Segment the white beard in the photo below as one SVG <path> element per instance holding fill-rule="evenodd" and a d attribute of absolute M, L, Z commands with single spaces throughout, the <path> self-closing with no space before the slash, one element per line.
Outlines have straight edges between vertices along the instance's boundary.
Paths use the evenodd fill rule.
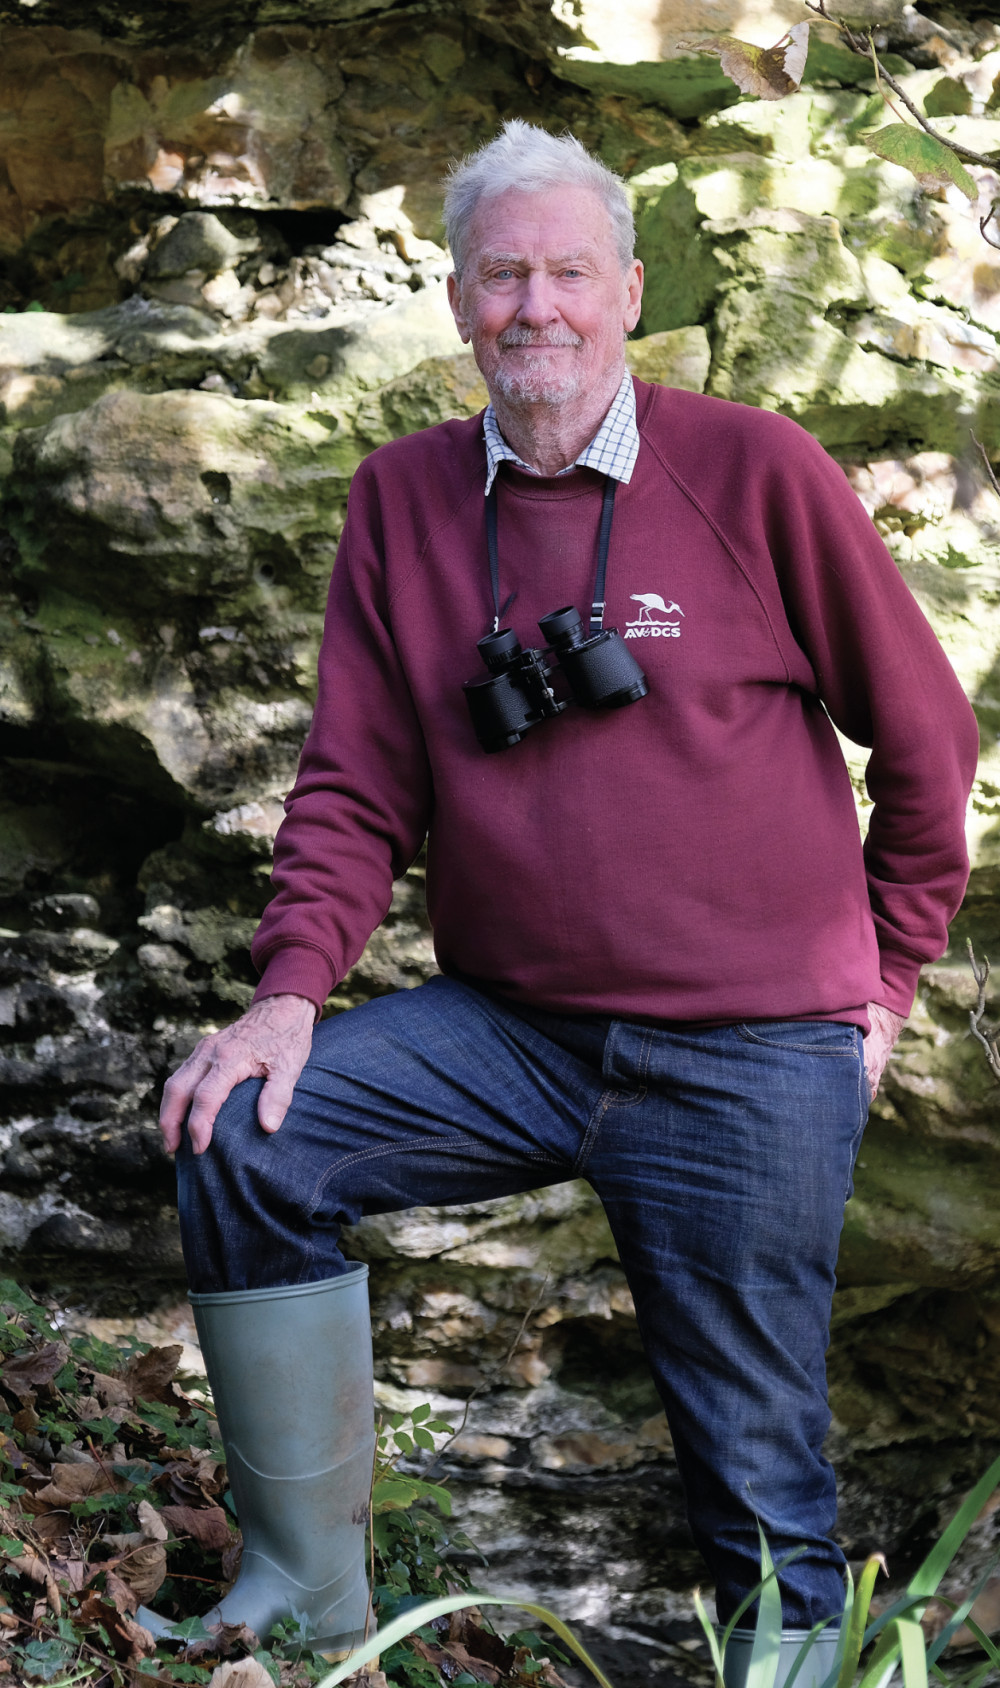
<path fill-rule="evenodd" d="M 579 369 L 572 367 L 558 371 L 546 366 L 543 353 L 547 347 L 580 347 L 583 343 L 581 337 L 566 328 L 545 331 L 511 327 L 500 336 L 497 343 L 501 354 L 491 380 L 501 396 L 510 404 L 541 403 L 556 405 L 563 404 L 578 396 L 581 376 Z M 504 364 L 502 352 L 516 347 L 537 347 L 542 354 L 533 368 L 531 359 L 516 369 Z"/>

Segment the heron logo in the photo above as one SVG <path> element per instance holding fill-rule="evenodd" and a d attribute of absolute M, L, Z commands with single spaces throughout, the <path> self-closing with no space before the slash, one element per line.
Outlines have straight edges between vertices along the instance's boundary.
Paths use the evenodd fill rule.
<path fill-rule="evenodd" d="M 683 611 L 675 601 L 667 605 L 660 595 L 653 593 L 631 594 L 631 599 L 641 606 L 637 620 L 626 623 L 625 639 L 656 637 L 680 637 L 680 620 L 670 619 L 676 616 L 683 617 Z"/>

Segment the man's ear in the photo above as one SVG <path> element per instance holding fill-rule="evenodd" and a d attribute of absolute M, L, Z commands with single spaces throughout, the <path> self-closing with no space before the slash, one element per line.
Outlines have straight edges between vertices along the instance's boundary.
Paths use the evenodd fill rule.
<path fill-rule="evenodd" d="M 643 266 L 640 260 L 633 258 L 625 276 L 623 323 L 626 334 L 634 329 L 640 317 L 644 274 Z"/>
<path fill-rule="evenodd" d="M 446 284 L 448 301 L 459 333 L 463 343 L 468 344 L 471 338 L 471 332 L 468 326 L 462 306 L 462 292 L 460 279 L 455 271 L 448 275 Z"/>

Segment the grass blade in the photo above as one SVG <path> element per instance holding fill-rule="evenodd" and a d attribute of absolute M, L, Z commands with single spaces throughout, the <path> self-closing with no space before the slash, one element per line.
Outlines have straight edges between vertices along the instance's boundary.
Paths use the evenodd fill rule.
<path fill-rule="evenodd" d="M 876 1577 L 880 1569 L 887 1573 L 886 1562 L 881 1554 L 871 1554 L 863 1567 L 856 1594 L 849 1611 L 845 1611 L 845 1621 L 843 1639 L 843 1652 L 836 1688 L 850 1688 L 859 1665 L 860 1657 L 865 1641 L 865 1629 Z"/>
<path fill-rule="evenodd" d="M 603 1688 L 613 1688 L 611 1683 L 565 1623 L 549 1610 L 537 1604 L 527 1602 L 514 1595 L 489 1595 L 466 1589 L 460 1596 L 445 1597 L 412 1608 L 394 1620 L 340 1663 L 317 1684 L 317 1688 L 334 1688 L 382 1652 L 434 1619 L 471 1606 L 494 1605 L 512 1607 L 529 1613 L 547 1625 L 580 1660 Z"/>
<path fill-rule="evenodd" d="M 774 1565 L 763 1530 L 758 1522 L 762 1578 L 757 1620 L 747 1673 L 746 1688 L 774 1688 L 780 1656 L 782 1621 L 782 1609 L 781 1596 Z"/>
<path fill-rule="evenodd" d="M 907 1591 L 913 1595 L 928 1596 L 935 1592 L 943 1575 L 972 1525 L 980 1515 L 983 1507 L 1000 1482 L 1000 1458 L 997 1458 L 970 1492 L 940 1538 L 911 1579 Z"/>
<path fill-rule="evenodd" d="M 829 1626 L 829 1620 L 819 1620 L 808 1633 L 797 1653 L 785 1680 L 784 1688 L 792 1688 L 811 1651 L 818 1639 Z M 838 1654 L 833 1667 L 819 1688 L 830 1688 L 837 1682 L 839 1673 L 839 1654 L 842 1644 L 842 1640 L 838 1644 Z"/>
<path fill-rule="evenodd" d="M 746 1595 L 724 1628 L 722 1636 L 723 1647 L 728 1640 L 733 1630 L 740 1625 L 740 1620 L 759 1598 L 767 1578 L 763 1579 Z M 771 1578 L 778 1576 L 787 1565 L 804 1556 L 808 1551 L 805 1545 L 792 1550 L 776 1563 L 770 1574 Z"/>
<path fill-rule="evenodd" d="M 699 1592 L 696 1588 L 693 1593 L 693 1603 L 699 1623 L 707 1639 L 716 1673 L 717 1683 L 722 1683 L 723 1677 L 723 1660 L 715 1627 L 709 1619 Z"/>
<path fill-rule="evenodd" d="M 900 1621 L 898 1626 L 903 1680 L 904 1688 L 928 1688 L 927 1659 L 924 1637 L 918 1621 L 911 1619 Z"/>
<path fill-rule="evenodd" d="M 970 1618 L 966 1618 L 966 1626 L 986 1653 L 990 1664 L 994 1667 L 1000 1666 L 1000 1651 L 991 1639 L 980 1626 L 979 1624 Z"/>
<path fill-rule="evenodd" d="M 928 1648 L 928 1665 L 933 1666 L 954 1636 L 966 1621 L 976 1601 L 982 1593 L 997 1567 L 998 1559 L 994 1558 L 973 1590 L 960 1604 L 943 1602 L 952 1606 L 952 1614 L 948 1621 Z M 943 1597 L 937 1597 L 943 1601 Z"/>
<path fill-rule="evenodd" d="M 899 1631 L 900 1618 L 893 1618 L 886 1626 L 879 1636 L 872 1655 L 861 1677 L 858 1688 L 884 1688 L 897 1667 L 900 1650 Z"/>

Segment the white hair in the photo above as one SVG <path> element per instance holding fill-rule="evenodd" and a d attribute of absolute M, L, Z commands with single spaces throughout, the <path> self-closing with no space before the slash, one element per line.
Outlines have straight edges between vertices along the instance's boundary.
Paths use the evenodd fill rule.
<path fill-rule="evenodd" d="M 469 223 L 480 200 L 514 190 L 535 193 L 568 186 L 586 187 L 597 196 L 608 213 L 621 268 L 626 269 L 634 255 L 635 233 L 634 219 L 623 181 L 568 132 L 556 137 L 539 127 L 516 118 L 505 121 L 498 136 L 450 168 L 444 202 L 444 223 L 456 271 L 460 276 L 466 257 L 466 240 Z"/>

